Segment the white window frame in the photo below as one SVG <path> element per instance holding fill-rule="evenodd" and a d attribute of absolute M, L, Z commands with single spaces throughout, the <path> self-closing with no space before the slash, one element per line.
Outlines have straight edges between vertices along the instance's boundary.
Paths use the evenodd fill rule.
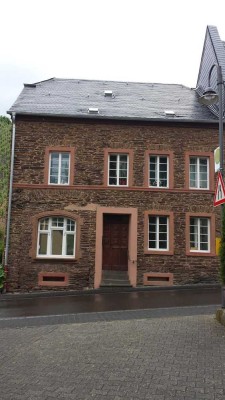
<path fill-rule="evenodd" d="M 162 155 L 152 154 L 150 152 L 149 156 L 149 160 L 148 169 L 149 178 L 148 181 L 149 187 L 154 188 L 159 188 L 164 189 L 169 188 L 169 156 L 165 154 L 166 155 L 160 154 Z M 165 186 L 160 186 L 160 181 L 159 177 L 160 173 L 160 167 L 159 169 L 160 163 L 160 157 L 163 157 L 167 159 L 167 185 Z M 157 184 L 155 185 L 151 185 L 150 182 L 150 159 L 151 157 L 155 157 L 156 159 L 156 180 Z"/>
<path fill-rule="evenodd" d="M 190 216 L 189 223 L 189 240 L 190 252 L 194 252 L 193 253 L 197 252 L 206 253 L 210 253 L 210 240 L 211 238 L 210 233 L 211 235 L 210 229 L 211 225 L 211 221 L 209 217 L 200 217 Z M 206 219 L 207 220 L 207 224 L 208 234 L 207 232 L 208 237 L 208 241 L 207 242 L 208 246 L 208 250 L 201 250 L 201 227 L 201 221 L 202 219 Z M 194 248 L 191 248 L 191 220 L 192 218 L 197 220 L 197 247 L 196 245 L 194 250 Z"/>
<path fill-rule="evenodd" d="M 42 218 L 38 221 L 38 225 L 37 248 L 37 257 L 40 258 L 50 258 L 55 259 L 62 258 L 66 258 L 70 259 L 71 258 L 75 258 L 76 253 L 75 248 L 76 250 L 76 221 L 70 218 L 61 216 L 57 216 L 49 217 L 47 216 Z M 63 232 L 62 241 L 62 254 L 57 255 L 53 255 L 51 254 L 52 244 L 52 232 L 57 230 L 61 230 Z M 47 250 L 46 254 L 39 254 L 40 242 L 40 234 L 46 234 L 47 236 Z M 74 238 L 74 244 L 73 255 L 67 255 L 66 252 L 67 236 L 68 236 L 73 234 Z M 52 223 L 54 218 L 63 218 L 63 227 L 56 227 L 52 226 Z M 67 220 L 74 222 L 74 231 L 67 231 Z M 40 229 L 40 225 L 43 220 L 48 220 L 48 229 L 42 230 L 44 229 Z"/>
<path fill-rule="evenodd" d="M 71 153 L 67 151 L 60 152 L 58 151 L 51 151 L 49 154 L 49 160 L 48 177 L 48 184 L 51 185 L 69 185 L 70 183 L 70 171 L 71 157 Z M 50 182 L 51 174 L 51 162 L 52 154 L 58 154 L 59 156 L 58 176 L 58 182 L 56 183 L 52 183 Z M 61 178 L 62 160 L 62 156 L 63 154 L 67 154 L 69 155 L 69 159 L 68 176 L 68 181 L 65 183 L 61 183 Z"/>
<path fill-rule="evenodd" d="M 209 157 L 205 156 L 194 156 L 190 155 L 189 160 L 189 188 L 193 190 L 209 190 L 209 168 L 210 164 L 209 161 Z M 203 188 L 200 187 L 200 159 L 206 159 L 207 161 L 207 187 Z M 196 183 L 196 187 L 192 186 L 191 185 L 191 173 L 190 169 L 191 161 L 190 163 L 192 157 L 193 158 L 197 160 L 197 168 Z"/>
<path fill-rule="evenodd" d="M 117 187 L 128 187 L 129 185 L 129 154 L 125 153 L 109 153 L 108 156 L 108 186 Z M 119 170 L 120 158 L 122 156 L 126 156 L 127 158 L 127 175 L 126 180 L 127 178 L 127 183 L 128 184 L 124 185 L 119 184 L 119 179 L 121 179 L 119 175 L 120 168 Z M 116 176 L 115 178 L 117 182 L 116 184 L 111 184 L 109 183 L 110 175 L 110 156 L 115 156 L 117 157 L 116 164 Z"/>
<path fill-rule="evenodd" d="M 164 252 L 165 251 L 169 251 L 169 232 L 170 226 L 169 219 L 170 217 L 166 215 L 149 215 L 148 218 L 148 250 L 151 251 L 160 251 Z M 159 218 L 160 218 L 163 217 L 167 219 L 167 247 L 165 248 L 160 248 L 159 245 Z M 151 217 L 155 217 L 156 219 L 156 246 L 155 248 L 149 247 L 150 242 L 149 237 L 150 219 Z"/>

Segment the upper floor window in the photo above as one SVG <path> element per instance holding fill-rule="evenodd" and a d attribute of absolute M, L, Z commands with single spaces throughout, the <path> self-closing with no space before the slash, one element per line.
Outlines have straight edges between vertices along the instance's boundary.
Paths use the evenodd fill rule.
<path fill-rule="evenodd" d="M 75 162 L 75 147 L 55 146 L 53 147 L 46 147 L 45 152 L 44 177 L 44 183 L 48 185 L 74 185 L 74 176 L 75 170 L 74 166 Z"/>
<path fill-rule="evenodd" d="M 145 150 L 145 157 L 144 180 L 144 186 L 150 188 L 157 188 L 164 189 L 168 188 L 172 189 L 174 186 L 174 153 L 169 150 Z"/>
<path fill-rule="evenodd" d="M 118 154 L 114 153 L 116 154 L 109 154 L 108 159 L 108 185 L 113 186 L 128 186 L 129 166 L 129 156 L 126 154 Z"/>
<path fill-rule="evenodd" d="M 209 190 L 214 191 L 214 157 L 212 152 L 186 151 L 185 154 L 185 189 L 190 190 Z"/>
<path fill-rule="evenodd" d="M 54 216 L 40 219 L 38 225 L 37 257 L 41 257 L 62 258 L 64 257 L 69 258 L 75 258 L 75 244 L 76 226 L 76 222 L 71 219 L 58 216 L 56 217 Z"/>
<path fill-rule="evenodd" d="M 168 156 L 160 155 L 150 155 L 149 158 L 149 187 L 161 187 L 168 188 L 169 184 L 169 158 Z"/>
<path fill-rule="evenodd" d="M 190 156 L 189 167 L 189 186 L 190 188 L 199 189 L 209 189 L 209 159 L 208 157 L 204 157 Z"/>
<path fill-rule="evenodd" d="M 69 184 L 70 166 L 70 153 L 66 152 L 50 152 L 49 165 L 49 183 L 52 184 L 56 184 L 67 185 Z"/>

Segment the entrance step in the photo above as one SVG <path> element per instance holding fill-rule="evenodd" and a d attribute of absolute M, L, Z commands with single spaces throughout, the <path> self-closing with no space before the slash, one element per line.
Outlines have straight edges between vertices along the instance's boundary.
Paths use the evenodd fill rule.
<path fill-rule="evenodd" d="M 102 273 L 102 281 L 100 286 L 103 287 L 131 287 L 127 271 L 119 271 L 103 270 Z"/>

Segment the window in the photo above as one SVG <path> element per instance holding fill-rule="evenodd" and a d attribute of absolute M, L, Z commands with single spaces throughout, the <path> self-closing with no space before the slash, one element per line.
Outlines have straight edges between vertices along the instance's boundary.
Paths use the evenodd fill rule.
<path fill-rule="evenodd" d="M 189 166 L 189 186 L 190 188 L 199 189 L 209 189 L 209 158 L 207 157 L 196 157 L 192 156 L 190 157 Z"/>
<path fill-rule="evenodd" d="M 174 153 L 169 150 L 145 150 L 145 157 L 144 180 L 144 186 L 151 189 L 173 189 L 174 185 Z"/>
<path fill-rule="evenodd" d="M 169 159 L 167 156 L 161 155 L 149 155 L 149 187 L 163 187 L 167 188 L 168 187 L 169 179 Z"/>
<path fill-rule="evenodd" d="M 185 229 L 186 245 L 186 256 L 215 256 L 216 250 L 215 241 L 216 243 L 215 233 L 216 235 L 215 222 L 215 213 L 192 213 L 188 212 L 186 215 L 186 225 Z"/>
<path fill-rule="evenodd" d="M 168 217 L 166 216 L 149 216 L 149 244 L 148 248 L 152 250 L 168 250 L 168 244 L 169 240 L 168 235 L 169 235 L 168 228 Z"/>
<path fill-rule="evenodd" d="M 214 191 L 214 157 L 213 153 L 209 152 L 190 152 L 186 151 L 185 154 L 185 189 L 190 190 L 209 190 Z"/>
<path fill-rule="evenodd" d="M 108 159 L 108 185 L 113 186 L 128 186 L 128 178 L 129 162 L 129 158 L 127 154 L 109 154 Z"/>
<path fill-rule="evenodd" d="M 193 252 L 198 251 L 205 252 L 209 252 L 210 250 L 210 219 L 206 218 L 190 217 L 190 251 Z"/>
<path fill-rule="evenodd" d="M 75 246 L 76 224 L 72 219 L 61 217 L 55 216 L 53 217 L 41 218 L 38 223 L 38 232 L 37 255 L 39 257 L 44 257 L 61 258 L 59 257 L 74 258 L 75 256 Z"/>
<path fill-rule="evenodd" d="M 74 177 L 75 151 L 74 147 L 55 146 L 53 147 L 46 147 L 45 152 L 44 177 L 44 183 L 47 185 L 63 185 L 65 186 L 74 184 Z"/>
<path fill-rule="evenodd" d="M 68 185 L 69 184 L 70 162 L 70 153 L 64 152 L 50 152 L 49 163 L 49 183 L 52 184 Z"/>
<path fill-rule="evenodd" d="M 150 254 L 173 255 L 174 253 L 174 216 L 173 212 L 160 210 L 153 210 L 149 211 L 144 211 L 144 254 Z"/>

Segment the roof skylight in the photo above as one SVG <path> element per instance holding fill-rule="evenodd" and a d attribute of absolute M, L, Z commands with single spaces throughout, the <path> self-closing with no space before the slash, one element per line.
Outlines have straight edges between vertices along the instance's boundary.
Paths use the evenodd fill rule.
<path fill-rule="evenodd" d="M 113 93 L 113 91 L 111 90 L 105 90 L 104 92 L 104 96 L 111 97 L 112 97 Z"/>
<path fill-rule="evenodd" d="M 88 110 L 89 113 L 94 114 L 98 114 L 99 113 L 99 109 L 96 107 L 89 107 Z"/>
<path fill-rule="evenodd" d="M 165 115 L 168 116 L 175 116 L 175 112 L 172 110 L 164 110 Z"/>

